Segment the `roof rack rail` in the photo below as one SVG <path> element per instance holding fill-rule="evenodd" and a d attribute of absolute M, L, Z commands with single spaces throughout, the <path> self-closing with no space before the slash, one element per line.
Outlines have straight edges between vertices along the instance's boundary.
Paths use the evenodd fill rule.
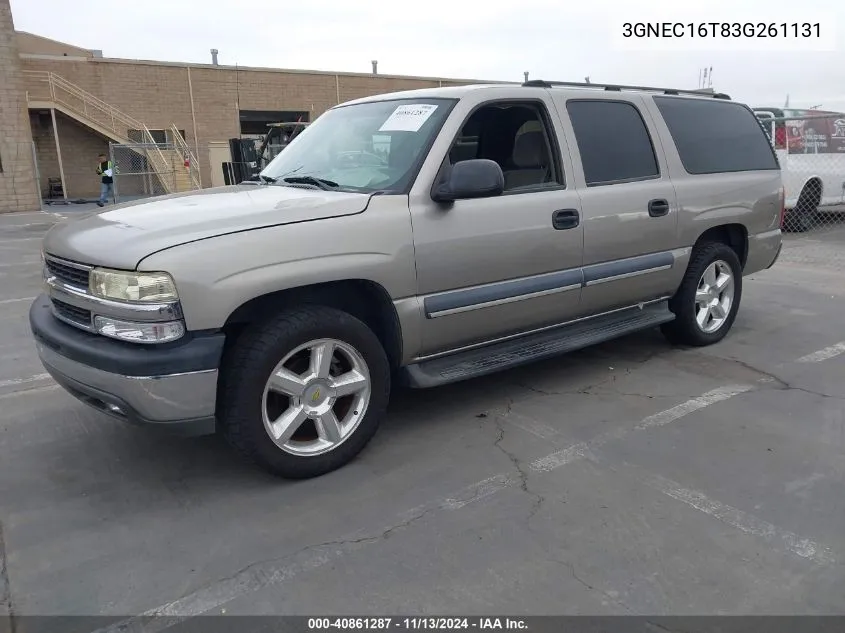
<path fill-rule="evenodd" d="M 657 92 L 669 95 L 677 95 L 686 94 L 704 97 L 709 96 L 713 98 L 720 99 L 731 100 L 730 96 L 724 93 L 715 93 L 696 90 L 691 90 L 642 86 L 637 86 L 572 82 L 558 81 L 548 81 L 537 79 L 527 81 L 522 84 L 523 87 L 541 87 L 548 88 L 561 86 L 568 87 L 602 89 L 606 91 L 634 91 Z"/>

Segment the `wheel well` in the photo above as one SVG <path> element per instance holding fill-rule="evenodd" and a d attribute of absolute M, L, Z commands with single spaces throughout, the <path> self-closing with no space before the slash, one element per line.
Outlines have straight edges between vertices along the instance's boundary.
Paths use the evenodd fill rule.
<path fill-rule="evenodd" d="M 369 280 L 356 279 L 325 283 L 282 290 L 257 297 L 241 305 L 229 316 L 223 329 L 227 336 L 227 342 L 236 340 L 249 324 L 259 322 L 285 309 L 303 305 L 320 305 L 343 310 L 367 324 L 380 340 L 393 367 L 398 367 L 402 356 L 401 326 L 390 296 L 382 286 Z"/>
<path fill-rule="evenodd" d="M 821 203 L 823 185 L 822 180 L 818 177 L 810 177 L 804 184 L 797 200 L 796 206 L 803 204 L 810 204 L 814 209 Z"/>
<path fill-rule="evenodd" d="M 746 227 L 740 224 L 728 224 L 709 228 L 699 238 L 696 244 L 708 241 L 721 242 L 731 247 L 737 255 L 741 265 L 744 268 L 747 259 L 748 251 L 748 233 Z"/>

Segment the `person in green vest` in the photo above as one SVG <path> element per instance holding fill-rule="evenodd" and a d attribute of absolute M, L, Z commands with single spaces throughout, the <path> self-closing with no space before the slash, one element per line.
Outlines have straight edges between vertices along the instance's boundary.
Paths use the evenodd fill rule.
<path fill-rule="evenodd" d="M 96 204 L 100 207 L 104 207 L 108 198 L 113 195 L 113 168 L 112 163 L 105 154 L 99 154 L 98 160 L 97 174 L 101 176 L 101 190 L 100 197 Z"/>

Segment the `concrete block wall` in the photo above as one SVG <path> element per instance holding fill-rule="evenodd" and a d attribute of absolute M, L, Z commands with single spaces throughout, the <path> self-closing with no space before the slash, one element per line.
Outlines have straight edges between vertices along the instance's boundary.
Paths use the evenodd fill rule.
<path fill-rule="evenodd" d="M 20 71 L 20 60 L 9 0 L 0 0 L 0 213 L 37 210 L 41 205 L 36 183 L 31 136 L 22 77 Z"/>
<path fill-rule="evenodd" d="M 203 186 L 210 186 L 211 176 L 208 160 L 208 144 L 240 136 L 239 110 L 285 110 L 309 112 L 312 120 L 339 102 L 392 91 L 474 83 L 470 81 L 372 75 L 223 67 L 101 58 L 26 56 L 21 60 L 24 70 L 51 71 L 74 83 L 153 129 L 164 129 L 173 124 L 186 131 L 186 140 L 199 159 Z M 61 138 L 67 173 L 67 161 L 80 161 L 87 150 Z M 86 186 L 66 173 L 69 188 L 83 190 Z"/>

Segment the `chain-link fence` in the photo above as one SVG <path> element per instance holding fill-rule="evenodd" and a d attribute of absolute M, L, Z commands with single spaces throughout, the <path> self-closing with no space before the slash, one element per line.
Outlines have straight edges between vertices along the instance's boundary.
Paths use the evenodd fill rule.
<path fill-rule="evenodd" d="M 757 110 L 757 114 L 775 149 L 781 166 L 786 194 L 783 228 L 785 236 L 784 260 L 838 268 L 845 267 L 845 114 L 809 110 L 798 112 L 793 111 L 794 116 L 783 116 L 784 112 L 767 113 Z"/>
<path fill-rule="evenodd" d="M 114 197 L 117 202 L 194 190 L 198 188 L 191 170 L 196 168 L 173 143 L 142 143 L 120 144 L 111 143 L 109 149 L 114 172 Z"/>

